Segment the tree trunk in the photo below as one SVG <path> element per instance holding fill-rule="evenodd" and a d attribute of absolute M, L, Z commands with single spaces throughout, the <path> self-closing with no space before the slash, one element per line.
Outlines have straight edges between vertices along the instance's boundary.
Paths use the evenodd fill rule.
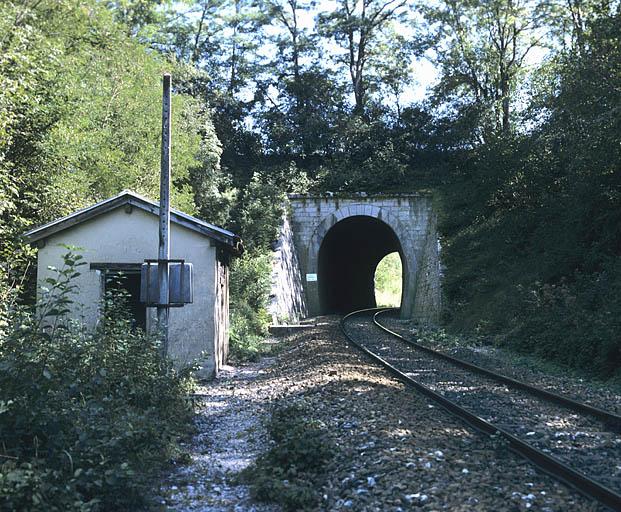
<path fill-rule="evenodd" d="M 191 63 L 196 63 L 199 58 L 199 51 L 200 39 L 208 8 L 210 2 L 205 2 L 197 30 L 195 38 L 193 51 L 190 59 Z"/>
<path fill-rule="evenodd" d="M 230 81 L 228 89 L 229 94 L 232 96 L 236 89 L 235 84 L 237 77 L 236 69 L 237 63 L 237 38 L 239 18 L 240 8 L 240 0 L 235 0 L 235 12 L 236 16 L 235 21 L 233 28 L 233 32 L 232 39 L 233 43 L 231 56 L 230 67 Z"/>
<path fill-rule="evenodd" d="M 501 80 L 502 121 L 502 128 L 503 132 L 507 133 L 510 129 L 510 102 L 509 79 L 506 73 L 503 73 Z"/>

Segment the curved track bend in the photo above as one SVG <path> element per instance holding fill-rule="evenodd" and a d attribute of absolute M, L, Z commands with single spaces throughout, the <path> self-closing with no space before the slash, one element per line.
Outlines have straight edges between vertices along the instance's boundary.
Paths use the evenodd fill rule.
<path fill-rule="evenodd" d="M 614 510 L 621 510 L 621 439 L 618 434 L 621 423 L 621 417 L 602 410 L 535 387 L 432 350 L 407 339 L 379 324 L 377 316 L 390 310 L 376 308 L 351 312 L 342 319 L 341 326 L 346 337 L 356 346 L 404 382 L 413 386 L 480 431 L 496 438 L 502 438 L 512 450 L 527 458 L 545 471 Z"/>

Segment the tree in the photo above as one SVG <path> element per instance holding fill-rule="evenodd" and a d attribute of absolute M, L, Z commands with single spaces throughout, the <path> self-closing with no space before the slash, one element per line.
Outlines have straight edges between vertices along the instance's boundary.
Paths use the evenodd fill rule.
<path fill-rule="evenodd" d="M 394 108 L 394 119 L 398 124 L 402 119 L 402 112 L 404 107 L 402 98 L 405 91 L 411 83 L 412 73 L 410 62 L 412 54 L 418 46 L 416 42 L 410 40 L 391 28 L 389 36 L 379 43 L 377 53 L 371 61 L 372 67 L 376 70 L 377 90 L 380 96 L 384 98 L 392 98 L 389 107 Z"/>
<path fill-rule="evenodd" d="M 221 34 L 224 28 L 223 12 L 228 4 L 228 0 L 202 0 L 182 3 L 163 10 L 161 23 L 152 25 L 143 31 L 142 37 L 148 40 L 149 44 L 158 49 L 161 53 L 174 55 L 180 61 L 188 63 L 205 71 L 210 75 L 216 75 L 217 67 L 213 67 L 217 56 L 220 55 L 222 39 Z"/>
<path fill-rule="evenodd" d="M 20 236 L 33 223 L 45 216 L 48 211 L 46 198 L 50 182 L 50 173 L 43 171 L 48 163 L 45 143 L 50 131 L 61 114 L 60 102 L 62 97 L 58 90 L 58 77 L 62 69 L 59 60 L 63 50 L 58 41 L 48 37 L 39 20 L 43 9 L 52 13 L 56 10 L 44 4 L 39 6 L 39 12 L 35 12 L 34 7 L 41 3 L 33 1 L 18 4 L 0 3 L 0 87 L 3 92 L 0 96 L 0 296 L 5 307 L 7 286 L 13 288 L 21 282 L 32 257 L 32 251 L 20 241 Z"/>
<path fill-rule="evenodd" d="M 332 38 L 345 51 L 336 57 L 337 61 L 347 67 L 355 104 L 354 112 L 358 114 L 363 114 L 365 109 L 369 92 L 372 87 L 370 76 L 373 76 L 372 62 L 374 58 L 381 62 L 381 41 L 389 39 L 393 45 L 399 41 L 390 30 L 391 25 L 404 20 L 410 0 L 363 0 L 359 1 L 345 0 L 340 0 L 336 9 L 329 13 L 324 13 L 319 16 L 318 23 L 320 32 L 325 37 Z"/>
<path fill-rule="evenodd" d="M 161 74 L 172 67 L 148 54 L 134 41 L 121 38 L 111 43 L 110 51 L 93 53 L 87 48 L 69 58 L 61 86 L 66 99 L 64 114 L 51 131 L 47 144 L 51 151 L 55 167 L 52 187 L 55 191 L 54 203 L 60 212 L 106 198 L 127 187 L 151 197 L 159 196 L 159 151 L 161 123 Z M 173 119 L 174 141 L 172 154 L 174 183 L 171 193 L 173 204 L 192 214 L 195 210 L 190 170 L 199 167 L 218 168 L 220 148 L 207 113 L 197 101 L 176 93 L 173 97 Z"/>
<path fill-rule="evenodd" d="M 275 55 L 264 67 L 263 77 L 257 81 L 257 115 L 261 129 L 265 135 L 266 150 L 272 163 L 278 166 L 293 159 L 297 165 L 313 174 L 318 161 L 332 151 L 335 131 L 347 109 L 343 88 L 337 82 L 334 74 L 321 62 L 317 34 L 304 27 L 301 20 L 303 13 L 307 13 L 313 4 L 309 1 L 289 0 L 274 0 L 264 3 L 265 19 L 271 20 L 271 25 L 265 25 L 266 39 L 274 45 Z"/>
<path fill-rule="evenodd" d="M 275 64 L 277 65 L 281 75 L 292 76 L 294 83 L 300 83 L 302 68 L 301 59 L 310 54 L 317 39 L 301 26 L 300 19 L 301 14 L 310 10 L 312 2 L 308 0 L 270 0 L 263 3 L 264 10 L 266 18 L 272 20 L 272 25 L 275 25 L 281 29 L 271 38 L 278 51 L 278 59 Z"/>
<path fill-rule="evenodd" d="M 441 99 L 455 105 L 458 109 L 470 106 L 490 117 L 485 122 L 484 132 L 508 132 L 511 126 L 512 104 L 513 97 L 519 86 L 519 81 L 527 63 L 527 58 L 534 48 L 543 46 L 547 32 L 545 24 L 548 14 L 547 3 L 537 0 L 493 0 L 489 2 L 444 0 L 438 6 L 428 7 L 424 10 L 429 23 L 437 27 L 436 62 L 441 69 L 442 77 L 436 92 Z"/>
<path fill-rule="evenodd" d="M 583 53 L 590 38 L 590 30 L 595 26 L 595 22 L 600 19 L 605 20 L 613 12 L 615 3 L 608 0 L 557 0 L 549 3 L 549 8 L 552 15 L 549 21 L 552 30 L 562 49 L 577 54 Z"/>
<path fill-rule="evenodd" d="M 136 35 L 144 26 L 161 21 L 161 14 L 158 8 L 164 4 L 168 4 L 170 0 L 105 0 L 106 5 L 115 15 L 117 20 L 127 29 L 128 33 Z"/>
<path fill-rule="evenodd" d="M 114 21 L 112 13 L 97 1 L 73 0 L 62 2 L 35 0 L 18 6 L 0 4 L 1 21 L 0 85 L 4 91 L 0 101 L 0 263 L 11 282 L 19 281 L 33 254 L 19 237 L 31 224 L 39 224 L 129 188 L 153 197 L 158 195 L 161 87 L 160 78 L 164 70 L 179 74 L 184 70 L 154 54 L 128 35 L 125 27 Z M 181 94 L 174 94 L 173 123 L 175 131 L 173 201 L 175 205 L 191 213 L 196 212 L 195 193 L 219 166 L 220 147 L 214 132 L 209 113 L 198 101 Z"/>

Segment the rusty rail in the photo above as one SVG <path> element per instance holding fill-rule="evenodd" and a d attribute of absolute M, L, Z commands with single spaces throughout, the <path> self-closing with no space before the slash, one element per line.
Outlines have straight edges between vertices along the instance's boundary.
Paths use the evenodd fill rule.
<path fill-rule="evenodd" d="M 510 449 L 528 460 L 547 473 L 571 486 L 581 493 L 596 500 L 614 511 L 621 510 L 621 496 L 609 488 L 590 478 L 585 474 L 572 468 L 556 458 L 541 451 L 503 429 L 498 427 L 465 409 L 407 375 L 375 353 L 369 350 L 356 340 L 348 333 L 345 325 L 347 320 L 356 315 L 369 315 L 374 311 L 373 320 L 376 326 L 380 327 L 375 321 L 375 317 L 394 308 L 370 308 L 349 313 L 342 318 L 340 323 L 341 329 L 346 337 L 352 344 L 403 382 L 408 385 L 412 386 L 425 395 L 437 402 L 448 411 L 461 419 L 475 429 L 489 436 L 500 436 L 507 442 Z M 402 340 L 407 342 L 403 337 L 383 327 L 381 328 Z M 571 403 L 580 404 L 572 400 Z"/>
<path fill-rule="evenodd" d="M 382 324 L 377 320 L 378 316 L 395 310 L 396 308 L 390 309 L 382 309 L 373 315 L 373 323 L 387 333 L 397 338 L 416 349 L 431 355 L 436 358 L 444 360 L 466 369 L 493 379 L 514 388 L 525 391 L 535 396 L 564 406 L 581 413 L 590 415 L 602 421 L 617 431 L 621 431 L 621 416 L 604 410 L 534 386 L 476 365 L 463 360 L 432 349 L 407 338 L 391 330 Z"/>

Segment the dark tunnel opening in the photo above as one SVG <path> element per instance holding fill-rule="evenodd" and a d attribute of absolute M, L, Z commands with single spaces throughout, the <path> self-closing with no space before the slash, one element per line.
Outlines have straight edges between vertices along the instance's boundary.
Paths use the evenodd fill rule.
<path fill-rule="evenodd" d="M 359 309 L 376 307 L 374 275 L 377 265 L 387 254 L 397 251 L 401 254 L 400 242 L 391 228 L 383 222 L 373 217 L 365 216 L 353 216 L 340 221 L 331 228 L 325 236 L 320 247 L 318 259 L 318 280 L 320 307 L 322 314 L 346 313 Z"/>

